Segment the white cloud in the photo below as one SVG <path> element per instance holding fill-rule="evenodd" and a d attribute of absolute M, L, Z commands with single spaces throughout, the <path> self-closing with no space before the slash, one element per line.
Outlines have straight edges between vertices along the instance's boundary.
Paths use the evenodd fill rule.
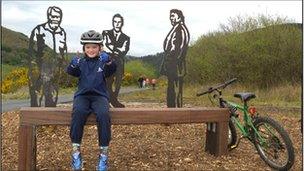
<path fill-rule="evenodd" d="M 19 31 L 29 36 L 32 29 L 37 25 L 46 21 L 46 11 L 49 6 L 57 6 L 61 8 L 63 12 L 63 17 L 62 26 L 67 32 L 67 42 L 69 51 L 81 51 L 81 47 L 79 43 L 79 38 L 82 32 L 93 29 L 102 33 L 102 30 L 111 29 L 112 25 L 111 21 L 114 14 L 119 13 L 125 18 L 124 32 L 131 37 L 131 43 L 129 55 L 137 55 L 141 56 L 162 51 L 163 40 L 171 28 L 169 20 L 169 11 L 173 8 L 181 9 L 184 14 L 187 26 L 190 32 L 192 42 L 202 35 L 218 29 L 220 23 L 226 23 L 229 17 L 234 17 L 238 15 L 250 15 L 265 14 L 286 16 L 298 22 L 302 22 L 302 14 L 301 1 L 207 1 L 2 1 L 2 25 L 16 31 Z"/>

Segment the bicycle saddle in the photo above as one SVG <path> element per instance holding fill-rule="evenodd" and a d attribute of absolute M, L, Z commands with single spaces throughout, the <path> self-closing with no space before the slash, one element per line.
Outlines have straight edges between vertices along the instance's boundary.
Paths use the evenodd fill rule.
<path fill-rule="evenodd" d="M 254 93 L 238 93 L 234 94 L 234 97 L 240 98 L 243 102 L 246 102 L 250 100 L 251 99 L 256 97 Z"/>

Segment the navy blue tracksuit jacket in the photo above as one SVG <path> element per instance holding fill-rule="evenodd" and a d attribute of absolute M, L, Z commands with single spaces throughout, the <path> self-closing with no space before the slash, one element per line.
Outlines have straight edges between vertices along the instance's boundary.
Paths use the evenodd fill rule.
<path fill-rule="evenodd" d="M 99 57 L 92 58 L 86 57 L 80 59 L 79 63 L 79 67 L 73 68 L 71 64 L 67 68 L 67 73 L 73 76 L 78 77 L 79 77 L 78 89 L 74 96 L 75 97 L 80 95 L 89 94 L 97 94 L 106 97 L 108 100 L 109 96 L 108 91 L 107 92 L 105 77 L 108 77 L 116 72 L 116 65 L 113 61 L 111 65 L 107 65 L 100 60 L 99 61 Z"/>

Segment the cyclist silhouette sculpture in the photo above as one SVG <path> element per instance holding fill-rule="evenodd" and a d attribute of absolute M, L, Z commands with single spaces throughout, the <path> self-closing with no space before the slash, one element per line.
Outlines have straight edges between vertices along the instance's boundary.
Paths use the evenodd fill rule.
<path fill-rule="evenodd" d="M 184 17 L 182 11 L 175 9 L 170 9 L 170 20 L 173 27 L 172 28 L 165 39 L 163 45 L 165 55 L 161 67 L 160 73 L 167 76 L 168 81 L 167 92 L 167 107 L 182 107 L 183 103 L 183 79 L 186 74 L 186 64 L 185 59 L 188 47 L 190 37 L 189 32 L 184 22 Z"/>
<path fill-rule="evenodd" d="M 62 72 L 62 67 L 64 60 L 64 56 L 67 52 L 66 37 L 66 33 L 64 29 L 60 26 L 62 19 L 62 10 L 58 7 L 52 6 L 47 9 L 47 22 L 42 24 L 38 25 L 32 30 L 29 43 L 29 54 L 27 59 L 29 68 L 28 74 L 29 76 L 29 89 L 32 107 L 41 106 L 41 102 L 44 95 L 45 99 L 45 107 L 55 107 L 57 103 L 58 98 L 58 94 L 60 75 Z"/>
<path fill-rule="evenodd" d="M 120 89 L 124 73 L 124 70 L 125 56 L 129 50 L 130 41 L 130 37 L 125 34 L 122 32 L 122 28 L 124 24 L 124 18 L 119 14 L 115 14 L 112 19 L 112 21 L 113 29 L 109 30 L 104 30 L 102 33 L 104 41 L 104 50 L 108 53 L 110 54 L 111 58 L 115 61 L 117 65 L 117 69 L 115 73 L 111 76 L 107 78 L 107 86 L 110 96 L 110 102 L 114 108 L 115 107 L 121 108 L 125 107 L 125 106 L 117 100 Z M 114 91 L 113 88 L 113 82 L 114 84 Z"/>

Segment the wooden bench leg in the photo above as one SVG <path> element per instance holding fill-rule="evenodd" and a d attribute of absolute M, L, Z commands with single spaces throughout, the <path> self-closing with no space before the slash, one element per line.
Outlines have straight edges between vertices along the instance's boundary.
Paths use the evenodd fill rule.
<path fill-rule="evenodd" d="M 36 170 L 36 126 L 20 125 L 19 130 L 18 149 L 19 156 L 18 157 L 18 170 Z"/>
<path fill-rule="evenodd" d="M 218 156 L 224 155 L 227 154 L 228 150 L 227 148 L 228 144 L 228 122 L 220 122 L 216 123 L 207 123 L 206 139 L 205 150 L 207 152 L 208 152 L 213 155 Z"/>

